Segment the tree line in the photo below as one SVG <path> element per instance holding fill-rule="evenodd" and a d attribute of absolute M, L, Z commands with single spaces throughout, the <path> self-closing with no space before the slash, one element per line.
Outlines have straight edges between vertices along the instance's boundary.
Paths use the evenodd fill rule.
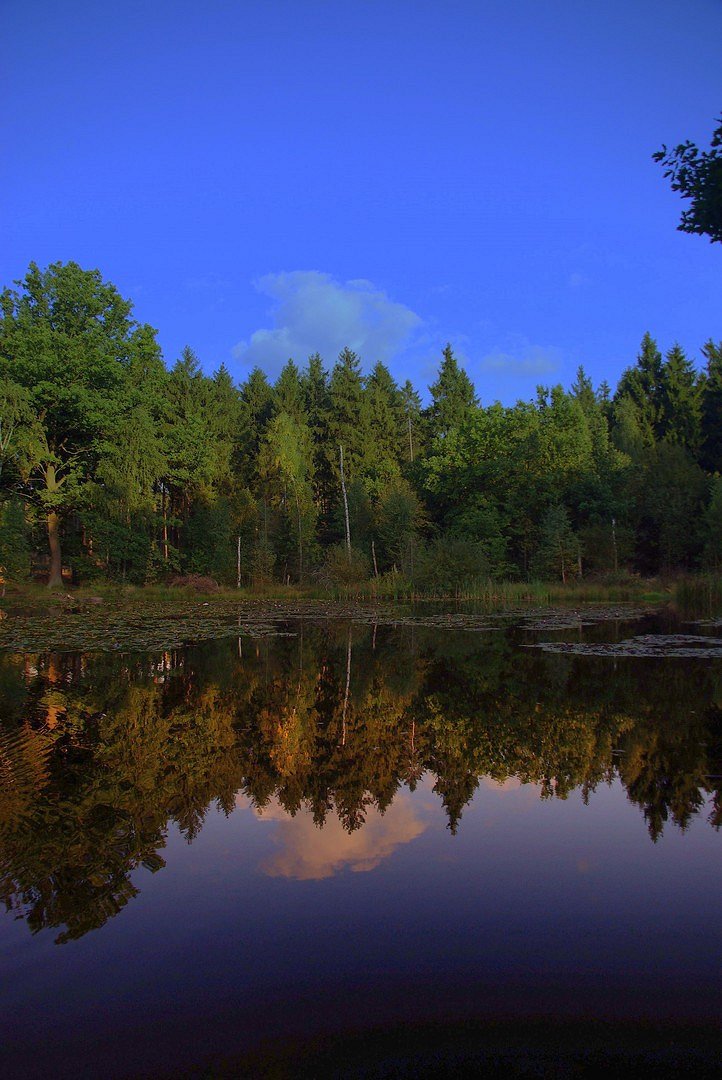
<path fill-rule="evenodd" d="M 722 546 L 722 342 L 706 341 L 700 368 L 675 344 L 664 355 L 649 333 L 613 392 L 606 382 L 595 388 L 581 366 L 570 389 L 539 387 L 534 401 L 483 404 L 450 346 L 445 347 L 426 407 L 410 380 L 399 386 L 383 362 L 363 373 L 359 356 L 346 347 L 329 369 L 316 353 L 300 367 L 290 358 L 274 382 L 258 367 L 238 386 L 224 364 L 208 377 L 189 347 L 170 368 L 164 362 L 154 329 L 133 319 L 132 304 L 97 272 L 71 264 L 31 265 L 24 279 L 0 296 L 0 559 L 6 575 L 19 579 L 44 569 L 51 586 L 61 584 L 63 567 L 78 581 L 107 580 L 143 584 L 177 575 L 205 575 L 225 585 L 279 582 L 336 586 L 392 576 L 424 594 L 456 592 L 483 578 L 558 579 L 630 571 L 647 575 L 720 567 Z"/>

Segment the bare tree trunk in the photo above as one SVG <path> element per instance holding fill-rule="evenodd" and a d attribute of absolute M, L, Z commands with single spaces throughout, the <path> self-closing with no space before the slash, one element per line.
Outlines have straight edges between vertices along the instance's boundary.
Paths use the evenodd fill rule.
<path fill-rule="evenodd" d="M 59 515 L 54 511 L 50 511 L 47 516 L 47 522 L 49 549 L 50 554 L 48 588 L 62 588 L 62 560 L 59 529 L 60 523 Z"/>
<path fill-rule="evenodd" d="M 302 583 L 303 579 L 303 557 L 302 534 L 302 520 L 300 502 L 297 487 L 294 481 L 294 490 L 297 509 L 298 529 L 299 570 L 299 583 Z"/>
<path fill-rule="evenodd" d="M 340 454 L 340 474 L 345 516 L 345 527 L 347 555 L 350 563 L 351 558 L 351 547 L 350 528 L 348 504 L 344 473 L 343 450 L 342 444 L 339 446 Z"/>
<path fill-rule="evenodd" d="M 408 419 L 408 432 L 409 438 L 410 460 L 413 464 L 414 461 L 414 455 L 412 433 L 411 417 L 409 414 Z"/>
<path fill-rule="evenodd" d="M 167 498 L 165 488 L 162 489 L 162 508 L 163 530 L 162 534 L 163 544 L 163 560 L 167 563 L 169 555 L 168 523 L 167 520 Z"/>
<path fill-rule="evenodd" d="M 372 554 L 374 570 L 374 576 L 378 578 L 378 571 L 376 555 L 375 548 L 375 540 L 373 540 L 371 545 L 372 549 Z"/>
<path fill-rule="evenodd" d="M 347 656 L 346 677 L 345 692 L 342 715 L 342 745 L 345 745 L 347 736 L 346 719 L 349 700 L 351 669 L 352 641 L 352 631 L 349 625 L 347 643 Z"/>

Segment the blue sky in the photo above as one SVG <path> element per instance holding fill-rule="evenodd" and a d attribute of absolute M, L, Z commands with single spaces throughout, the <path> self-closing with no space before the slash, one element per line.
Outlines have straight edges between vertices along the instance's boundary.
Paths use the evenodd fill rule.
<path fill-rule="evenodd" d="M 532 397 L 536 384 L 570 383 L 580 362 L 596 381 L 616 381 L 648 329 L 666 351 L 676 340 L 696 359 L 705 339 L 722 340 L 722 246 L 675 231 L 683 206 L 650 156 L 660 145 L 690 138 L 706 146 L 722 108 L 722 0 L 608 0 L 604 5 L 568 0 L 434 0 L 229 0 L 129 2 L 6 0 L 4 10 L 0 282 L 9 285 L 30 263 L 74 260 L 101 273 L 135 303 L 136 317 L 155 326 L 168 363 L 188 343 L 209 372 L 224 361 L 239 380 L 256 362 L 274 376 L 289 354 L 301 364 L 317 348 L 330 367 L 344 343 L 358 349 L 367 370 L 377 358 L 421 388 L 433 379 L 444 343 L 451 340 L 485 402 Z"/>

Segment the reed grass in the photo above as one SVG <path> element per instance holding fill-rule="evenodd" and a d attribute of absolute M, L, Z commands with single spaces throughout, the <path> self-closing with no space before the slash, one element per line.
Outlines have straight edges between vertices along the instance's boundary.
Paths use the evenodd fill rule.
<path fill-rule="evenodd" d="M 673 597 L 675 605 L 683 616 L 701 618 L 719 618 L 722 614 L 722 574 L 708 573 L 707 574 L 687 575 L 676 580 L 673 589 Z"/>
<path fill-rule="evenodd" d="M 400 575 L 389 575 L 356 584 L 340 586 L 333 590 L 333 598 L 341 600 L 392 600 L 415 601 L 475 601 L 495 607 L 504 605 L 600 602 L 661 602 L 670 598 L 670 590 L 657 580 L 646 580 L 631 576 L 619 576 L 613 581 L 598 580 L 582 581 L 577 580 L 568 583 L 546 582 L 495 581 L 488 578 L 471 579 L 452 593 L 437 593 L 417 588 Z"/>
<path fill-rule="evenodd" d="M 67 594 L 80 602 L 99 596 L 108 603 L 168 603 L 192 600 L 213 604 L 214 600 L 225 601 L 257 602 L 265 600 L 317 600 L 321 602 L 405 602 L 422 601 L 455 602 L 472 601 L 492 607 L 521 604 L 540 605 L 566 603 L 642 601 L 653 602 L 673 599 L 681 610 L 710 616 L 722 611 L 722 576 L 700 575 L 681 578 L 670 587 L 658 581 L 620 575 L 611 580 L 575 580 L 569 583 L 532 581 L 495 581 L 485 577 L 469 580 L 453 592 L 435 592 L 421 589 L 399 573 L 389 573 L 358 583 L 330 586 L 312 583 L 302 585 L 271 583 L 258 587 L 225 587 L 206 593 L 187 587 L 156 583 L 143 586 L 124 585 L 103 582 L 49 592 L 46 586 L 30 583 L 9 585 L 1 608 L 14 600 L 44 606 L 55 601 L 62 602 Z"/>

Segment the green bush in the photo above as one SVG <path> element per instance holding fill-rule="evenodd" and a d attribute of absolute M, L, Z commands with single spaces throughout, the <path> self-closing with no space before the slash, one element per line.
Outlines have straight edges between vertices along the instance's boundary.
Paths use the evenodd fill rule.
<path fill-rule="evenodd" d="M 344 544 L 337 544 L 328 549 L 324 562 L 318 574 L 320 583 L 326 587 L 334 588 L 360 584 L 368 579 L 370 571 L 370 561 L 364 553 L 354 548 L 349 553 Z"/>
<path fill-rule="evenodd" d="M 5 577 L 11 580 L 21 580 L 27 577 L 30 571 L 30 546 L 24 506 L 19 499 L 11 499 L 3 505 L 0 511 L 0 565 L 4 570 Z"/>
<path fill-rule="evenodd" d="M 490 575 L 490 562 L 483 545 L 479 542 L 449 538 L 442 538 L 434 541 L 420 552 L 417 559 L 413 577 L 413 585 L 419 592 L 431 595 L 444 596 L 458 595 L 463 592 L 472 591 L 481 579 L 487 579 Z"/>

